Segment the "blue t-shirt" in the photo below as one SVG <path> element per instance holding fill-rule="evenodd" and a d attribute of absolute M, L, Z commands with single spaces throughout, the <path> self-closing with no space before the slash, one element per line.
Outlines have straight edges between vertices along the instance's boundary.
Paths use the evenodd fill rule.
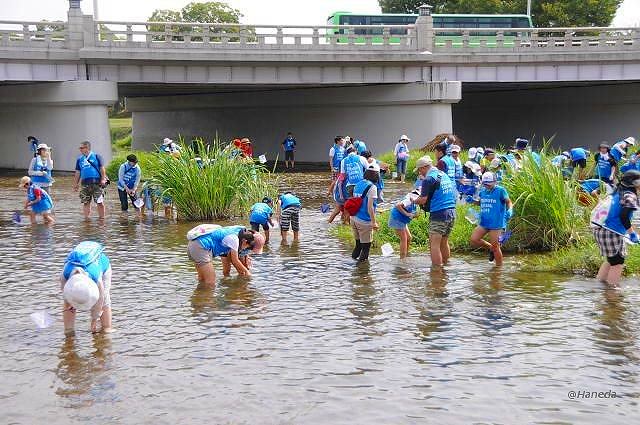
<path fill-rule="evenodd" d="M 492 189 L 482 188 L 480 192 L 480 226 L 488 230 L 495 230 L 502 229 L 506 227 L 505 213 L 506 209 L 506 203 L 509 198 L 506 189 L 498 185 Z"/>
<path fill-rule="evenodd" d="M 296 141 L 295 138 L 291 138 L 287 137 L 283 142 L 284 150 L 287 151 L 292 151 L 294 150 L 296 145 Z"/>
<path fill-rule="evenodd" d="M 269 219 L 273 213 L 272 208 L 268 204 L 260 202 L 261 203 L 256 203 L 251 207 L 251 211 L 249 219 L 250 223 L 266 224 Z"/>
<path fill-rule="evenodd" d="M 434 168 L 426 177 L 422 182 L 421 193 L 421 197 L 428 197 L 430 216 L 430 220 L 435 221 L 449 221 L 455 218 L 455 209 L 457 194 L 452 180 L 443 172 Z"/>
<path fill-rule="evenodd" d="M 75 170 L 80 172 L 80 179 L 82 184 L 99 183 L 101 179 L 100 167 L 102 166 L 103 162 L 102 157 L 94 152 L 90 152 L 88 156 L 81 155 L 77 158 L 76 163 Z"/>

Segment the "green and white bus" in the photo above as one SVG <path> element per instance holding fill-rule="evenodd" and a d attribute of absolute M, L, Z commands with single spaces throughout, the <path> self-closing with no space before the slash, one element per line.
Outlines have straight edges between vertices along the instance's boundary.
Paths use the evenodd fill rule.
<path fill-rule="evenodd" d="M 500 15 L 478 14 L 433 14 L 433 24 L 435 29 L 444 28 L 476 29 L 489 28 L 533 28 L 530 15 Z M 372 15 L 356 14 L 348 12 L 335 12 L 327 19 L 327 26 L 336 25 L 411 25 L 415 23 L 419 15 L 411 14 L 384 14 Z M 487 46 L 496 46 L 496 32 L 473 31 L 470 36 L 469 46 L 480 45 L 480 40 L 485 40 Z M 444 46 L 450 39 L 453 46 L 462 46 L 462 37 L 459 32 L 441 33 L 436 32 L 436 46 Z M 363 28 L 353 30 L 354 35 L 382 35 L 382 29 Z M 504 44 L 508 45 L 513 43 L 516 33 L 504 31 Z M 407 30 L 402 28 L 391 28 L 390 35 L 406 35 Z M 350 34 L 349 29 L 328 29 L 328 34 Z M 382 43 L 382 38 L 374 37 L 372 43 Z M 348 42 L 347 38 L 340 38 L 337 42 Z M 398 38 L 391 38 L 391 42 L 399 42 Z M 364 42 L 364 39 L 354 41 L 355 43 Z"/>

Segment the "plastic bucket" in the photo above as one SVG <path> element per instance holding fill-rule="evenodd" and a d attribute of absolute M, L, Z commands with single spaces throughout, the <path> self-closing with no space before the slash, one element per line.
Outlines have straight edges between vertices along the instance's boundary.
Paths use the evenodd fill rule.
<path fill-rule="evenodd" d="M 259 162 L 263 164 L 267 162 L 267 160 L 266 155 L 263 154 L 258 157 L 259 161 Z"/>
<path fill-rule="evenodd" d="M 465 219 L 470 223 L 475 225 L 478 223 L 479 219 L 479 212 L 472 208 L 469 208 L 466 213 L 465 215 Z"/>
<path fill-rule="evenodd" d="M 394 171 L 393 173 L 392 171 L 392 178 L 395 179 L 398 177 L 398 173 Z"/>
<path fill-rule="evenodd" d="M 137 198 L 133 203 L 134 207 L 138 208 L 138 209 L 142 207 L 144 204 L 144 200 L 141 198 Z"/>
<path fill-rule="evenodd" d="M 386 243 L 381 246 L 382 256 L 386 257 L 391 256 L 394 252 L 393 248 L 390 243 Z"/>

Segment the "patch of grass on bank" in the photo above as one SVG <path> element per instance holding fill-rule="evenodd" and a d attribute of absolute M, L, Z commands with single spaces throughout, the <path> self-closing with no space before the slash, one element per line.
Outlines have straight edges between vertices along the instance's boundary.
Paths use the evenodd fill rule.
<path fill-rule="evenodd" d="M 598 248 L 593 239 L 577 246 L 561 249 L 551 253 L 531 255 L 527 257 L 522 267 L 522 271 L 541 272 L 550 272 L 572 274 L 578 274 L 590 277 L 595 277 L 604 259 L 600 254 Z M 629 246 L 629 254 L 625 262 L 624 274 L 628 276 L 640 275 L 640 246 Z"/>
<path fill-rule="evenodd" d="M 114 154 L 118 154 L 124 151 L 131 149 L 132 143 L 132 119 L 130 118 L 110 118 L 109 121 L 112 149 Z"/>

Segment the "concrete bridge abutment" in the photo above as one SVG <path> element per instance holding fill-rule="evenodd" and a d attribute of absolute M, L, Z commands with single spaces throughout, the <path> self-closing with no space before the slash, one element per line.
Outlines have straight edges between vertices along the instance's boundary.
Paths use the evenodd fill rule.
<path fill-rule="evenodd" d="M 75 160 L 79 154 L 78 147 L 80 142 L 87 140 L 91 142 L 93 151 L 101 154 L 106 161 L 111 160 L 111 148 L 108 118 L 108 107 L 118 100 L 117 83 L 102 81 L 69 81 L 65 82 L 14 85 L 0 87 L 0 130 L 3 136 L 3 153 L 0 157 L 0 168 L 27 169 L 32 156 L 26 140 L 28 136 L 33 136 L 52 147 L 52 156 L 56 170 L 74 170 Z"/>
<path fill-rule="evenodd" d="M 134 148 L 147 150 L 160 143 L 164 137 L 175 138 L 179 136 L 188 141 L 195 137 L 211 140 L 217 136 L 223 142 L 238 137 L 248 137 L 253 141 L 255 155 L 266 154 L 271 161 L 279 153 L 282 158 L 280 145 L 289 130 L 298 139 L 297 160 L 308 162 L 328 162 L 328 151 L 336 135 L 350 135 L 365 141 L 375 155 L 392 149 L 401 134 L 408 134 L 417 146 L 435 134 L 452 131 L 452 105 L 461 99 L 461 82 L 431 82 L 421 83 L 295 89 L 261 90 L 216 94 L 127 98 L 127 107 L 133 114 L 133 130 Z"/>

